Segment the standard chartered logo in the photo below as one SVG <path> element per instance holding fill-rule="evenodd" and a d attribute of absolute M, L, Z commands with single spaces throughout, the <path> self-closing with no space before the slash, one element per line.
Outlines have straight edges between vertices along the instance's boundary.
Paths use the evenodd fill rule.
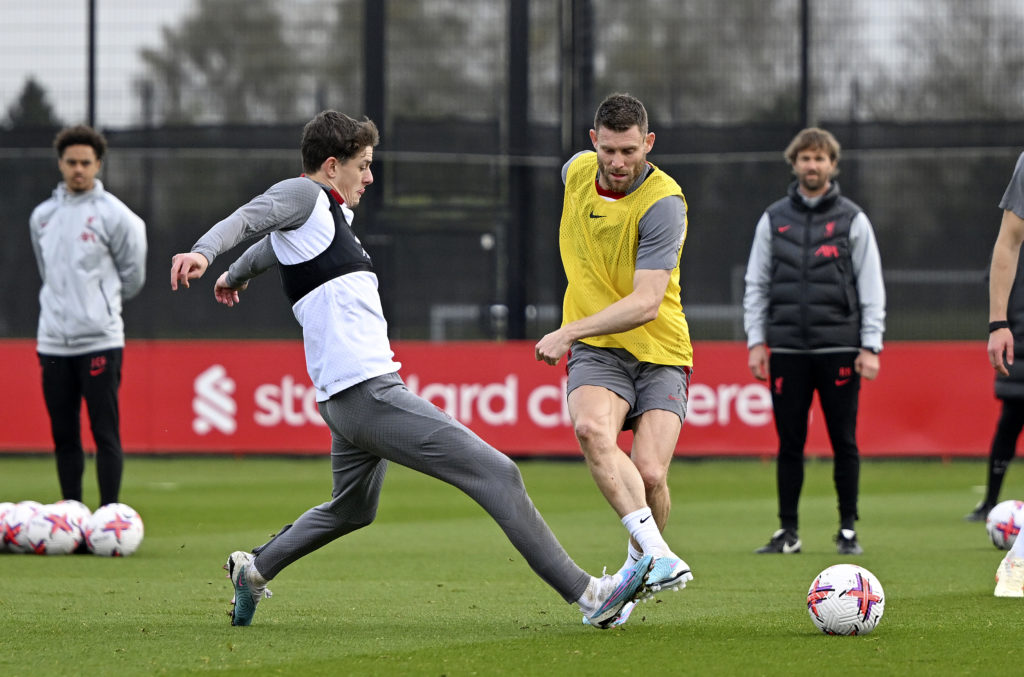
<path fill-rule="evenodd" d="M 233 434 L 237 427 L 236 419 L 237 405 L 232 395 L 236 388 L 235 381 L 227 375 L 227 369 L 216 363 L 198 375 L 194 382 L 194 397 L 192 403 L 193 412 L 196 416 L 192 424 L 194 432 L 203 436 L 215 429 L 223 434 Z"/>

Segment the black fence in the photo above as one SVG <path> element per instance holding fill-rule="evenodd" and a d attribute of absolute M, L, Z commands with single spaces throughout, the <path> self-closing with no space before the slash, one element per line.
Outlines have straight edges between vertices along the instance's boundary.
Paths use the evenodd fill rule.
<path fill-rule="evenodd" d="M 298 329 L 272 275 L 253 284 L 238 307 L 228 310 L 212 302 L 212 282 L 232 257 L 216 261 L 209 277 L 184 294 L 170 294 L 167 278 L 170 256 L 186 249 L 212 224 L 271 184 L 301 171 L 297 149 L 303 122 L 324 106 L 374 118 L 383 132 L 374 163 L 375 180 L 357 213 L 356 228 L 374 260 L 392 336 L 402 339 L 536 338 L 558 325 L 564 281 L 556 245 L 561 199 L 560 166 L 572 152 L 584 148 L 593 108 L 610 91 L 631 91 L 646 102 L 657 141 L 650 159 L 677 179 L 689 200 L 690 229 L 682 264 L 683 298 L 695 340 L 741 339 L 742 276 L 755 224 L 765 206 L 782 195 L 791 176 L 780 153 L 805 122 L 828 127 L 844 145 L 839 181 L 845 193 L 865 209 L 878 235 L 888 291 L 888 339 L 982 339 L 987 311 L 984 275 L 1000 217 L 997 204 L 1024 143 L 1024 10 L 1013 0 L 853 3 L 836 0 L 693 0 L 605 3 L 598 0 L 495 0 L 467 3 L 456 0 L 307 0 L 284 3 L 249 1 L 232 33 L 216 33 L 217 19 L 235 0 L 199 0 L 172 30 L 180 37 L 194 33 L 194 53 L 175 52 L 170 42 L 152 45 L 126 101 L 111 94 L 99 59 L 97 122 L 112 145 L 102 176 L 105 185 L 146 220 L 150 243 L 149 278 L 141 297 L 126 305 L 127 333 L 138 338 L 298 336 Z M 28 215 L 60 179 L 50 144 L 55 128 L 10 115 L 0 139 L 0 227 L 6 235 L 0 257 L 0 337 L 31 337 L 35 332 L 38 278 L 28 238 Z M 201 72 L 201 54 L 235 35 L 243 60 L 275 59 L 259 89 L 247 89 L 245 63 L 225 57 L 223 73 Z M 60 114 L 66 93 L 52 92 L 56 123 L 80 122 Z M 100 3 L 99 44 L 114 42 Z M 263 11 L 275 21 L 249 25 Z"/>

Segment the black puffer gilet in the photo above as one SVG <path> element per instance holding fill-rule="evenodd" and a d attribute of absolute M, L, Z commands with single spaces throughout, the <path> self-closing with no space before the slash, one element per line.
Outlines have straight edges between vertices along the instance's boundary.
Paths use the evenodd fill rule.
<path fill-rule="evenodd" d="M 767 343 L 770 348 L 805 350 L 839 347 L 860 347 L 861 314 L 851 256 L 850 231 L 853 220 L 862 210 L 853 202 L 841 196 L 838 183 L 833 181 L 828 191 L 814 207 L 808 207 L 798 192 L 796 181 L 791 185 L 786 197 L 769 206 L 767 213 L 770 219 L 772 259 L 767 334 Z"/>

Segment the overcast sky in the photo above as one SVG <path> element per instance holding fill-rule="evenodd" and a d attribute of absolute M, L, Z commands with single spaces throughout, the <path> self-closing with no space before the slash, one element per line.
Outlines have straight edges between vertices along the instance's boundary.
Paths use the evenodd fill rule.
<path fill-rule="evenodd" d="M 88 0 L 0 0 L 0 121 L 21 92 L 28 77 L 33 76 L 45 89 L 58 117 L 65 123 L 84 122 L 87 112 L 86 86 L 87 70 L 87 16 Z M 192 6 L 194 0 L 95 0 L 97 11 L 97 81 L 96 124 L 101 127 L 118 127 L 138 122 L 139 106 L 133 83 L 142 70 L 138 55 L 139 47 L 161 45 L 160 28 L 164 25 L 176 25 Z"/>
<path fill-rule="evenodd" d="M 0 0 L 0 124 L 31 75 L 45 88 L 49 101 L 63 123 L 84 122 L 87 112 L 87 11 L 90 0 Z M 141 47 L 161 47 L 161 26 L 178 26 L 183 18 L 194 9 L 195 0 L 95 0 L 97 11 L 97 125 L 108 129 L 140 123 L 140 104 L 135 88 L 137 78 L 143 73 L 138 54 Z M 932 66 L 929 62 L 909 58 L 898 31 L 906 18 L 930 10 L 932 0 L 848 0 L 867 38 L 858 44 L 877 66 L 890 71 L 895 78 L 912 76 L 915 70 Z M 1005 11 L 1024 11 L 1024 0 L 983 0 L 984 6 Z M 829 69 L 835 59 L 847 59 L 849 54 L 834 51 L 815 55 L 815 67 Z"/>

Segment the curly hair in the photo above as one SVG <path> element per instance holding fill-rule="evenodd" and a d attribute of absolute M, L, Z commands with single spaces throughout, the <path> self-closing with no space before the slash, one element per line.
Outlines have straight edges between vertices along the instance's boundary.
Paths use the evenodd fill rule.
<path fill-rule="evenodd" d="M 67 147 L 74 145 L 87 145 L 93 147 L 97 160 L 102 161 L 107 148 L 107 141 L 103 135 L 89 126 L 82 124 L 63 129 L 56 135 L 53 144 L 58 156 L 62 157 Z"/>

